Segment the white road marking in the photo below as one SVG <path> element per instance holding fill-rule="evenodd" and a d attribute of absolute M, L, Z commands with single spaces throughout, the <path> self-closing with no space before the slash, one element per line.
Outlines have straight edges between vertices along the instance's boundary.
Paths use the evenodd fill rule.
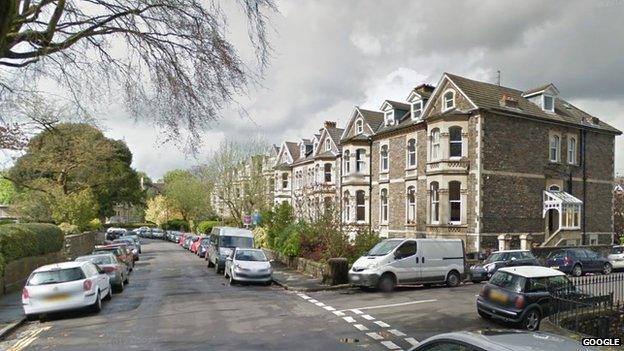
<path fill-rule="evenodd" d="M 412 337 L 408 337 L 410 338 L 405 338 L 404 340 L 413 346 L 415 346 L 419 344 L 419 341 Z"/>
<path fill-rule="evenodd" d="M 342 311 L 349 311 L 347 310 L 353 311 L 357 310 L 358 311 L 372 309 L 373 309 L 402 306 L 408 305 L 426 303 L 439 301 L 436 299 L 432 299 L 428 300 L 424 300 L 412 301 L 400 303 L 382 305 L 372 306 L 361 307 L 353 309 L 347 309 Z"/>
<path fill-rule="evenodd" d="M 374 323 L 381 327 L 386 328 L 390 327 L 390 325 L 382 321 L 375 321 Z"/>
<path fill-rule="evenodd" d="M 371 320 L 375 320 L 375 318 L 367 314 L 360 316 L 365 319 L 370 321 Z"/>
<path fill-rule="evenodd" d="M 321 307 L 325 306 L 326 305 L 322 302 L 318 302 L 316 303 L 315 304 L 315 305 Z"/>
<path fill-rule="evenodd" d="M 297 295 L 304 299 L 307 299 L 305 300 L 312 298 L 304 294 L 299 293 L 301 294 L 299 294 Z"/>
<path fill-rule="evenodd" d="M 351 309 L 351 310 L 353 313 L 359 315 L 364 313 L 360 310 L 358 309 Z"/>
<path fill-rule="evenodd" d="M 391 350 L 401 349 L 400 348 L 400 347 L 394 343 L 390 341 L 382 341 L 381 344 L 385 346 L 387 348 Z"/>
<path fill-rule="evenodd" d="M 367 327 L 361 324 L 354 324 L 353 326 L 359 330 L 362 331 L 370 330 Z"/>
<path fill-rule="evenodd" d="M 337 316 L 345 316 L 345 313 L 341 311 L 333 311 L 333 313 Z"/>
<path fill-rule="evenodd" d="M 348 316 L 347 317 L 343 317 L 344 320 L 349 323 L 354 323 L 355 321 L 356 320 L 352 317 Z"/>
<path fill-rule="evenodd" d="M 388 330 L 388 332 L 400 337 L 403 336 L 407 335 L 406 334 L 396 329 L 392 329 Z"/>
<path fill-rule="evenodd" d="M 379 334 L 374 332 L 368 332 L 370 333 L 366 333 L 366 335 L 375 340 L 382 340 L 383 338 L 384 337 Z"/>
<path fill-rule="evenodd" d="M 322 308 L 326 309 L 324 310 L 331 311 L 335 311 L 335 308 L 331 306 L 326 306 Z"/>
<path fill-rule="evenodd" d="M 312 303 L 316 303 L 319 301 L 314 299 L 309 299 L 308 301 Z"/>

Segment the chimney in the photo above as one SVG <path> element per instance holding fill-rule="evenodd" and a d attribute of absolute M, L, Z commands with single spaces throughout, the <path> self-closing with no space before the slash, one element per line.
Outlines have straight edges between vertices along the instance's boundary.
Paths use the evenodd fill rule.
<path fill-rule="evenodd" d="M 334 121 L 325 121 L 324 123 L 324 127 L 327 128 L 336 128 L 336 122 Z"/>
<path fill-rule="evenodd" d="M 518 100 L 512 97 L 505 94 L 504 93 L 500 101 L 500 105 L 504 107 L 515 108 L 519 108 Z"/>

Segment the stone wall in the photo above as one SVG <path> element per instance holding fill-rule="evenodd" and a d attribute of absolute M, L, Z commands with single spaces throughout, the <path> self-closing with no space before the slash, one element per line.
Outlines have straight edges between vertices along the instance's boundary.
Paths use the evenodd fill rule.
<path fill-rule="evenodd" d="M 275 260 L 281 263 L 290 268 L 296 269 L 296 270 L 305 274 L 313 277 L 322 279 L 324 275 L 329 271 L 327 264 L 306 259 L 298 257 L 289 257 L 281 254 L 275 251 L 268 249 L 263 249 L 270 258 Z"/>
<path fill-rule="evenodd" d="M 69 235 L 65 236 L 65 258 L 68 260 L 73 260 L 79 256 L 88 254 L 92 252 L 94 247 L 96 244 L 96 238 L 97 232 L 85 232 L 85 233 L 73 235 Z"/>

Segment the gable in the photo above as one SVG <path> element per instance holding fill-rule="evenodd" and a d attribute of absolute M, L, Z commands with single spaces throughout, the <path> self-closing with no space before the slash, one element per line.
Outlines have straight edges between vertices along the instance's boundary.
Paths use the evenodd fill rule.
<path fill-rule="evenodd" d="M 448 76 L 444 75 L 439 84 L 438 84 L 431 97 L 426 103 L 422 116 L 425 118 L 443 113 L 443 95 L 448 91 L 453 91 L 455 95 L 455 110 L 467 111 L 477 107 L 461 89 L 448 78 Z"/>
<path fill-rule="evenodd" d="M 368 136 L 374 134 L 374 131 L 357 107 L 356 107 L 351 114 L 349 121 L 344 131 L 341 136 L 340 140 L 351 138 L 358 135 L 356 127 L 358 121 L 362 120 L 363 130 L 362 134 Z"/>

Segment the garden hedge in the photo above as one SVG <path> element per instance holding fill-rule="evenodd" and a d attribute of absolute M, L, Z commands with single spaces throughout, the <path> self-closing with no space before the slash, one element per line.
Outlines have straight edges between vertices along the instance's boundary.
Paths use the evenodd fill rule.
<path fill-rule="evenodd" d="M 0 226 L 0 265 L 25 257 L 34 256 L 38 256 L 62 250 L 64 246 L 64 234 L 56 225 L 40 223 L 25 223 L 21 224 L 10 224 Z"/>
<path fill-rule="evenodd" d="M 207 234 L 211 232 L 213 227 L 217 226 L 221 222 L 217 221 L 201 221 L 197 226 L 197 232 L 200 233 Z"/>

